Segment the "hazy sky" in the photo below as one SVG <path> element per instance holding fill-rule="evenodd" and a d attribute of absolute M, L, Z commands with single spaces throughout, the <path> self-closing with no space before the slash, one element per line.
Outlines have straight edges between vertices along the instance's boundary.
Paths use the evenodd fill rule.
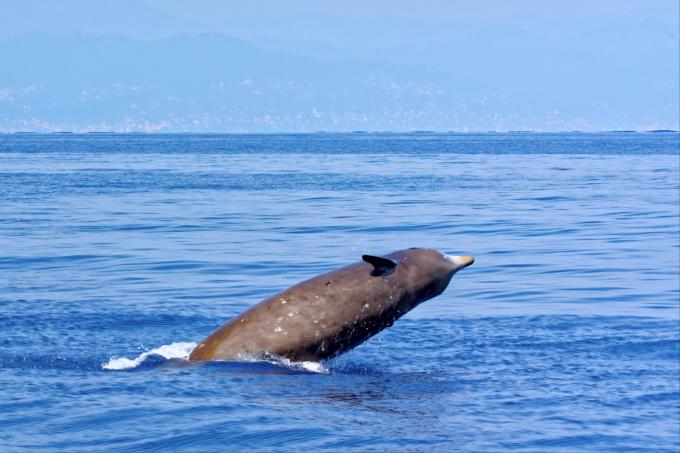
<path fill-rule="evenodd" d="M 467 102 L 466 109 L 480 115 L 496 114 L 498 127 L 486 122 L 481 128 L 581 129 L 678 128 L 679 0 L 604 0 L 590 1 L 490 0 L 366 1 L 322 2 L 309 0 L 236 2 L 219 0 L 107 0 L 17 1 L 0 0 L 0 40 L 7 41 L 31 34 L 81 35 L 82 41 L 107 34 L 148 41 L 179 35 L 212 33 L 240 39 L 264 51 L 301 56 L 318 61 L 348 61 L 347 67 L 369 80 L 373 70 L 361 64 L 391 64 L 416 66 L 422 74 L 438 74 L 452 82 L 432 82 L 434 75 L 417 80 L 394 66 L 391 75 L 399 86 L 418 84 L 451 94 L 448 101 L 438 100 L 404 106 L 422 117 L 414 129 L 422 127 L 475 129 L 474 119 L 461 122 L 460 102 Z M 37 107 L 51 82 L 42 80 L 11 84 L 0 75 L 0 110 L 19 99 L 18 92 L 33 86 L 28 110 L 39 111 Z M 273 100 L 252 115 L 286 111 L 290 105 Z M 29 119 L 16 117 L 21 109 L 15 106 L 6 112 L 5 130 Z M 458 90 L 455 99 L 452 86 L 479 84 L 483 91 Z M 368 110 L 364 115 L 375 119 L 364 126 L 382 128 L 378 113 Z M 300 83 L 323 84 L 321 72 Z M 290 114 L 306 114 L 318 105 L 311 103 Z M 459 122 L 446 123 L 446 114 L 457 110 Z M 218 115 L 206 107 L 204 112 L 198 102 L 195 114 Z M 107 89 L 93 86 L 98 80 L 87 80 L 83 89 Z M 427 122 L 422 115 L 439 115 L 440 120 Z M 326 122 L 308 126 L 328 129 Z M 362 129 L 361 124 L 346 124 L 347 128 Z M 348 96 L 361 92 L 348 86 Z M 381 98 L 376 97 L 375 109 L 380 110 Z M 273 74 L 281 68 L 272 66 Z"/>
<path fill-rule="evenodd" d="M 668 39 L 677 38 L 678 18 L 678 0 L 581 0 L 559 1 L 527 0 L 421 0 L 417 1 L 387 0 L 324 2 L 309 0 L 235 2 L 219 0 L 99 0 L 95 2 L 86 0 L 63 0 L 56 2 L 45 0 L 2 0 L 0 37 L 16 36 L 30 32 L 85 33 L 98 34 L 107 33 L 144 38 L 162 37 L 178 33 L 214 32 L 256 41 L 262 39 L 302 40 L 362 51 L 403 44 L 433 44 L 492 26 L 515 27 L 537 31 L 548 38 L 577 38 L 580 33 L 598 24 L 624 34 L 628 26 L 637 25 L 644 34 L 666 33 Z"/>

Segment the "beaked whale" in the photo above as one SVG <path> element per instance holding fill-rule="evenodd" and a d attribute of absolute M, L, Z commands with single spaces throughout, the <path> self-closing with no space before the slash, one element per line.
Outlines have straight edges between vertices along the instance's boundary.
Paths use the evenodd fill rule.
<path fill-rule="evenodd" d="M 294 361 L 321 360 L 336 356 L 351 349 L 391 325 L 399 318 L 419 304 L 442 293 L 455 273 L 475 262 L 472 256 L 449 256 L 432 249 L 412 248 L 391 253 L 382 257 L 363 255 L 362 261 L 307 280 L 259 303 L 231 320 L 200 343 L 189 356 L 190 361 L 230 360 L 251 357 L 284 357 Z"/>

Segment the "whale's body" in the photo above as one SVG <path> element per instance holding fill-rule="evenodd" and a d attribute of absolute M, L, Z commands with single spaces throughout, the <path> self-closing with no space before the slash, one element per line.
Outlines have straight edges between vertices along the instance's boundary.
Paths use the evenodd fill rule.
<path fill-rule="evenodd" d="M 351 349 L 382 330 L 420 303 L 442 293 L 455 272 L 473 263 L 472 256 L 450 257 L 435 250 L 414 248 L 399 251 L 380 257 L 364 255 L 362 261 L 302 282 L 254 306 L 231 320 L 200 343 L 192 352 L 189 359 L 195 361 L 220 360 L 235 360 L 248 357 L 279 356 L 295 361 L 327 359 Z"/>

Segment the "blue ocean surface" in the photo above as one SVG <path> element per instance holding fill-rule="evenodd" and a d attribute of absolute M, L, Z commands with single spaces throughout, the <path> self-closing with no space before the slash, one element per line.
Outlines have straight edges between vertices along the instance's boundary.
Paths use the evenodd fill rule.
<path fill-rule="evenodd" d="M 677 452 L 680 448 L 680 314 L 679 137 L 677 133 L 421 134 L 192 135 L 112 134 L 0 134 L 0 451 L 534 451 L 547 452 L 598 451 Z M 357 261 L 363 253 L 379 254 L 416 246 L 475 256 L 475 264 L 457 274 L 444 294 L 417 307 L 393 326 L 343 356 L 323 363 L 219 362 L 195 365 L 185 359 L 196 343 L 245 308 L 308 277 Z"/>

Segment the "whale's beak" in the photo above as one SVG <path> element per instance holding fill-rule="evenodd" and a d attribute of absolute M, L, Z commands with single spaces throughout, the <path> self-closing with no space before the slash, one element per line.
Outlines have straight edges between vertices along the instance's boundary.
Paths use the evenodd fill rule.
<path fill-rule="evenodd" d="M 451 263 L 455 266 L 454 271 L 455 272 L 464 268 L 474 263 L 474 257 L 470 256 L 453 256 L 445 255 L 445 259 Z"/>

